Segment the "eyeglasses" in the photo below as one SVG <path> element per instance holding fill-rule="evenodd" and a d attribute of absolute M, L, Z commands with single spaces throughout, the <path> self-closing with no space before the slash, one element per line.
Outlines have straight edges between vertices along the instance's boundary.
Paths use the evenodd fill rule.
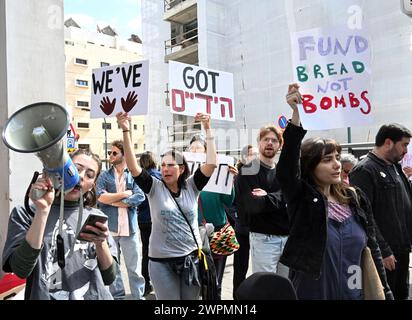
<path fill-rule="evenodd" d="M 119 153 L 115 151 L 111 152 L 113 151 L 108 151 L 108 154 L 109 156 L 113 154 L 113 156 L 117 156 L 118 154 Z"/>
<path fill-rule="evenodd" d="M 273 142 L 271 143 L 275 144 L 279 142 L 279 140 L 275 138 L 274 139 L 270 138 L 265 138 L 264 137 L 263 142 L 266 143 Z"/>

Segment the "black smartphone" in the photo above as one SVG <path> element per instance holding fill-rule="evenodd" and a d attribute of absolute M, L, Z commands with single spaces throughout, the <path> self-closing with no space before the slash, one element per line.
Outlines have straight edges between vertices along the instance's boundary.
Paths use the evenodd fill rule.
<path fill-rule="evenodd" d="M 95 226 L 96 222 L 106 223 L 106 222 L 108 218 L 106 215 L 102 214 L 90 213 L 83 225 L 81 229 L 76 238 L 79 240 L 88 241 L 80 236 L 81 232 L 82 233 L 96 234 L 95 233 L 87 229 L 86 228 L 87 225 Z"/>

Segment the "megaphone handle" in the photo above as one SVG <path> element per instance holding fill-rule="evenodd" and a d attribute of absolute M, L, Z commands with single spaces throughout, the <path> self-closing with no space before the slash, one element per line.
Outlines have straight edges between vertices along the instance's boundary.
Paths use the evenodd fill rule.
<path fill-rule="evenodd" d="M 39 199 L 44 196 L 47 192 L 47 190 L 45 190 L 33 189 L 32 194 L 32 199 L 35 200 Z"/>
<path fill-rule="evenodd" d="M 34 215 L 33 211 L 30 209 L 29 202 L 29 196 L 32 184 L 33 184 L 36 182 L 39 175 L 39 172 L 35 171 L 33 175 L 32 179 L 27 190 L 26 191 L 24 203 L 26 211 L 33 217 Z M 42 190 L 38 190 L 36 191 L 40 191 Z M 42 195 L 39 197 L 40 198 Z"/>

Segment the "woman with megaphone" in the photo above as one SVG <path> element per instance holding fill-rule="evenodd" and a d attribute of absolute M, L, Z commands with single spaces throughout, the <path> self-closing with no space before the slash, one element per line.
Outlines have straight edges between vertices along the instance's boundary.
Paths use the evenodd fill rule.
<path fill-rule="evenodd" d="M 3 254 L 3 271 L 12 272 L 21 278 L 27 278 L 25 299 L 48 300 L 93 300 L 112 299 L 110 292 L 105 286 L 111 284 L 115 278 L 117 263 L 113 258 L 117 256 L 117 249 L 109 233 L 107 225 L 101 222 L 86 225 L 79 231 L 84 221 L 91 221 L 92 216 L 97 221 L 103 221 L 107 218 L 101 211 L 91 207 L 96 203 L 94 189 L 96 180 L 101 170 L 101 162 L 98 156 L 86 150 L 79 149 L 70 155 L 79 173 L 81 183 L 64 195 L 64 202 L 63 207 L 55 193 L 51 179 L 44 174 L 31 185 L 30 198 L 33 204 L 29 210 L 22 206 L 15 207 L 11 212 L 8 228 L 8 234 Z M 33 196 L 35 190 L 43 190 L 41 197 Z M 85 207 L 83 212 L 83 201 Z M 33 216 L 30 211 L 34 212 Z"/>

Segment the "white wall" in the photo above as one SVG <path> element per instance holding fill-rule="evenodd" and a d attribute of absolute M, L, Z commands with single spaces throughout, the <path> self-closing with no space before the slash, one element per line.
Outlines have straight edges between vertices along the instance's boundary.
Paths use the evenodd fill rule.
<path fill-rule="evenodd" d="M 226 7 L 225 24 L 219 26 L 218 22 L 207 27 L 211 30 L 207 44 L 214 49 L 207 52 L 209 64 L 215 62 L 226 67 L 225 71 L 233 72 L 235 76 L 235 90 L 237 127 L 242 127 L 244 118 L 248 128 L 256 128 L 268 122 L 275 122 L 279 114 L 289 115 L 289 110 L 284 101 L 287 84 L 293 80 L 291 63 L 290 32 L 320 27 L 344 24 L 355 14 L 347 12 L 350 7 L 356 4 L 361 10 L 360 15 L 363 19 L 363 26 L 369 30 L 372 49 L 372 95 L 375 122 L 373 126 L 352 128 L 352 142 L 372 141 L 379 126 L 388 122 L 400 122 L 412 129 L 412 95 L 410 70 L 412 70 L 412 19 L 401 13 L 399 0 L 358 1 L 354 0 L 331 1 L 327 0 L 293 0 L 275 1 L 265 0 L 233 1 L 214 0 L 206 2 L 212 6 L 217 2 Z M 225 47 L 220 50 L 220 58 L 216 58 L 216 48 L 209 44 L 209 39 L 217 38 L 212 32 L 225 33 Z M 308 133 L 315 135 L 332 136 L 342 142 L 346 142 L 347 136 L 346 129 Z M 205 20 L 215 21 L 219 14 L 211 10 L 212 19 Z M 225 57 L 225 62 L 220 62 L 221 57 Z"/>
<path fill-rule="evenodd" d="M 40 1 L 24 0 L 0 0 L 0 77 L 4 77 L 0 83 L 0 117 L 1 121 L 0 130 L 4 129 L 4 120 L 23 106 L 37 102 L 48 101 L 64 105 L 64 58 L 63 15 L 63 0 L 44 0 Z M 34 171 L 41 171 L 42 167 L 41 163 L 34 154 L 23 154 L 8 150 L 1 140 L 0 145 L 0 165 L 5 169 L 0 184 L 0 205 L 2 209 L 0 213 L 0 255 L 2 251 L 6 235 L 8 217 L 10 211 L 15 205 L 23 204 L 24 195 Z"/>
<path fill-rule="evenodd" d="M 163 21 L 164 5 L 164 0 L 144 0 L 142 3 L 142 31 L 143 53 L 144 59 L 150 59 L 149 84 L 149 113 L 145 118 L 145 137 L 146 149 L 156 153 L 158 157 L 164 151 L 168 144 L 167 137 L 167 126 L 172 124 L 172 116 L 169 111 L 169 107 L 166 104 L 166 84 L 168 81 L 168 65 L 164 61 L 165 52 L 164 41 L 171 39 L 170 30 L 170 23 Z"/>

